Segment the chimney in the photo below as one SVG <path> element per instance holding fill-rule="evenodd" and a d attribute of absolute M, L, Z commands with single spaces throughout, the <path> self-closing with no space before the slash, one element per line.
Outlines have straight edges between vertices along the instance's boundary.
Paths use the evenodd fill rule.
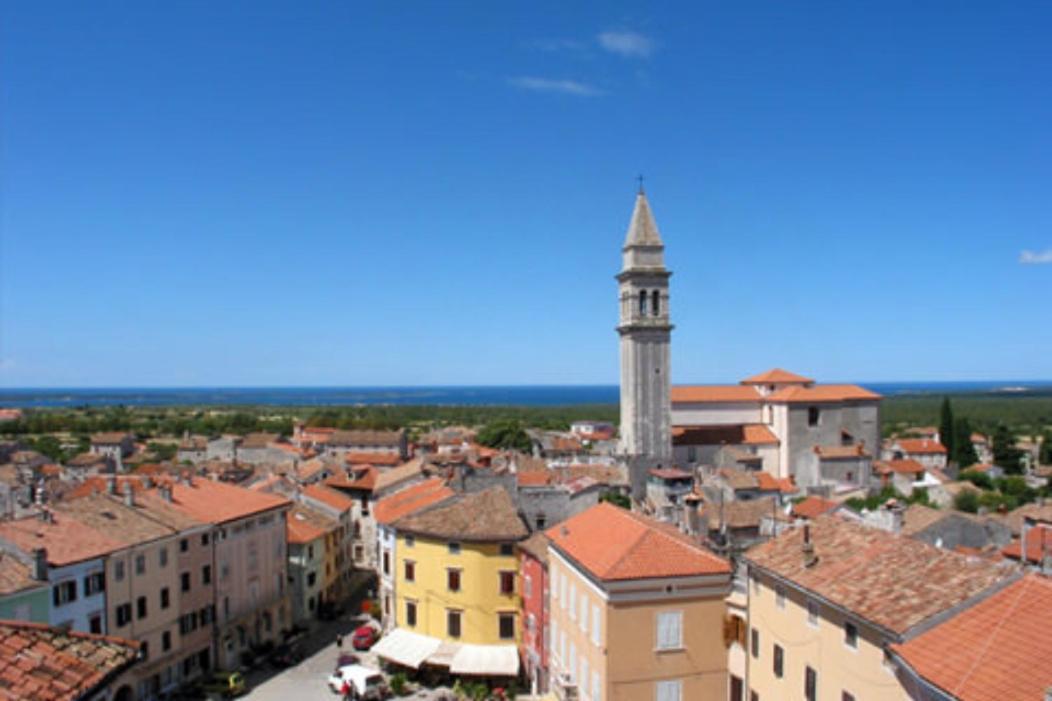
<path fill-rule="evenodd" d="M 32 577 L 38 581 L 47 581 L 47 574 L 48 570 L 47 561 L 47 552 L 46 548 L 36 548 L 31 551 L 33 562 L 33 568 Z"/>
<path fill-rule="evenodd" d="M 125 505 L 131 507 L 135 506 L 134 492 L 133 485 L 127 481 L 123 483 L 123 492 Z"/>
<path fill-rule="evenodd" d="M 117 480 L 115 476 L 111 476 L 106 478 L 106 490 L 107 494 L 114 495 L 116 494 L 116 490 Z"/>
<path fill-rule="evenodd" d="M 147 489 L 153 488 L 153 480 L 149 475 L 145 475 L 142 479 L 143 486 Z"/>
<path fill-rule="evenodd" d="M 803 524 L 803 538 L 802 551 L 804 559 L 804 563 L 805 567 L 809 568 L 815 565 L 818 560 L 813 544 L 811 540 L 810 527 L 809 523 Z"/>
<path fill-rule="evenodd" d="M 53 515 L 50 510 L 45 507 L 39 510 L 37 515 L 39 521 L 46 523 L 53 523 Z"/>
<path fill-rule="evenodd" d="M 172 486 L 169 484 L 163 484 L 159 486 L 159 493 L 163 501 L 171 503 L 172 499 Z"/>

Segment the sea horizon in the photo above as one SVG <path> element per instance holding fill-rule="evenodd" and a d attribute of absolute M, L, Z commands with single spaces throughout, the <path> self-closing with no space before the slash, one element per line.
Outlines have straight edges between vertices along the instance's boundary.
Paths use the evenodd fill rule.
<path fill-rule="evenodd" d="M 615 384 L 508 384 L 501 385 L 277 386 L 117 387 L 42 387 L 0 388 L 0 407 L 28 409 L 121 406 L 336 406 L 359 405 L 512 406 L 559 406 L 593 404 L 616 404 L 619 399 L 619 386 Z M 1052 390 L 1052 380 L 992 380 L 861 382 L 854 383 L 886 396 L 977 393 L 1016 396 Z"/>

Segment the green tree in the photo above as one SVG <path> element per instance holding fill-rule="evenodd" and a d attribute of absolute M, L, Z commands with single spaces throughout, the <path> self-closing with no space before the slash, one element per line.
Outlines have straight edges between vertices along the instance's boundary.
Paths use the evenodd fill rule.
<path fill-rule="evenodd" d="M 498 420 L 485 425 L 477 434 L 477 442 L 488 447 L 503 449 L 513 449 L 528 452 L 532 446 L 531 440 L 520 422 L 513 420 Z"/>
<path fill-rule="evenodd" d="M 995 464 L 1005 469 L 1008 474 L 1020 474 L 1022 470 L 1021 460 L 1023 452 L 1016 447 L 1016 437 L 1006 425 L 1000 423 L 994 431 L 992 442 L 992 450 Z"/>
<path fill-rule="evenodd" d="M 966 468 L 978 462 L 978 457 L 971 439 L 972 429 L 969 420 L 964 416 L 955 421 L 954 427 L 953 450 L 949 453 L 950 459 L 956 462 L 961 469 Z"/>
<path fill-rule="evenodd" d="M 994 483 L 988 474 L 975 470 L 966 470 L 960 473 L 959 478 L 962 480 L 971 482 L 974 485 L 985 490 L 994 490 Z"/>
<path fill-rule="evenodd" d="M 1039 463 L 1046 465 L 1052 465 L 1052 430 L 1046 430 L 1043 435 L 1039 455 Z"/>
<path fill-rule="evenodd" d="M 65 461 L 67 456 L 63 450 L 60 441 L 54 436 L 47 435 L 36 439 L 30 443 L 33 449 L 54 461 L 59 462 Z"/>
<path fill-rule="evenodd" d="M 944 396 L 940 412 L 940 420 L 939 433 L 940 441 L 947 451 L 947 454 L 952 458 L 956 444 L 956 436 L 955 432 L 956 426 L 952 408 L 949 397 Z"/>
<path fill-rule="evenodd" d="M 970 513 L 977 513 L 980 503 L 979 494 L 970 490 L 966 490 L 958 493 L 954 500 L 954 507 L 958 510 Z"/>
<path fill-rule="evenodd" d="M 155 458 L 160 461 L 169 461 L 174 459 L 177 453 L 178 446 L 172 443 L 151 442 L 147 444 L 147 450 L 154 455 Z"/>
<path fill-rule="evenodd" d="M 599 502 L 608 502 L 625 509 L 631 509 L 631 502 L 629 497 L 619 492 L 610 490 L 600 495 Z"/>

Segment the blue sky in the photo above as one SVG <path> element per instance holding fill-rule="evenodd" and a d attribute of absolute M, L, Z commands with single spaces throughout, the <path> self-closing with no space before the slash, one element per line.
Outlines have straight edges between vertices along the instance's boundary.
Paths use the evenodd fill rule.
<path fill-rule="evenodd" d="M 832 381 L 1052 378 L 1052 41 L 1052 5 L 1037 2 L 729 3 L 439 3 L 257 2 L 4 3 L 0 21 L 0 385 L 17 386 L 616 383 L 616 273 L 638 173 L 643 173 L 672 267 L 673 381 L 729 382 L 775 365 Z"/>

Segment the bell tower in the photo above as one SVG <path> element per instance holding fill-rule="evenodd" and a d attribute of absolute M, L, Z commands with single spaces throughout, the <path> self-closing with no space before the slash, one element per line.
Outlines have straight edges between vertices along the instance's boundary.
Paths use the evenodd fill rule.
<path fill-rule="evenodd" d="M 653 467 L 672 465 L 670 385 L 670 339 L 672 328 L 669 310 L 669 273 L 664 264 L 664 246 L 641 184 L 622 250 L 623 260 L 622 270 L 616 277 L 619 284 L 619 323 L 621 375 L 620 394 L 620 436 L 619 451 L 627 463 L 634 497 L 642 498 L 645 492 L 646 472 Z"/>

